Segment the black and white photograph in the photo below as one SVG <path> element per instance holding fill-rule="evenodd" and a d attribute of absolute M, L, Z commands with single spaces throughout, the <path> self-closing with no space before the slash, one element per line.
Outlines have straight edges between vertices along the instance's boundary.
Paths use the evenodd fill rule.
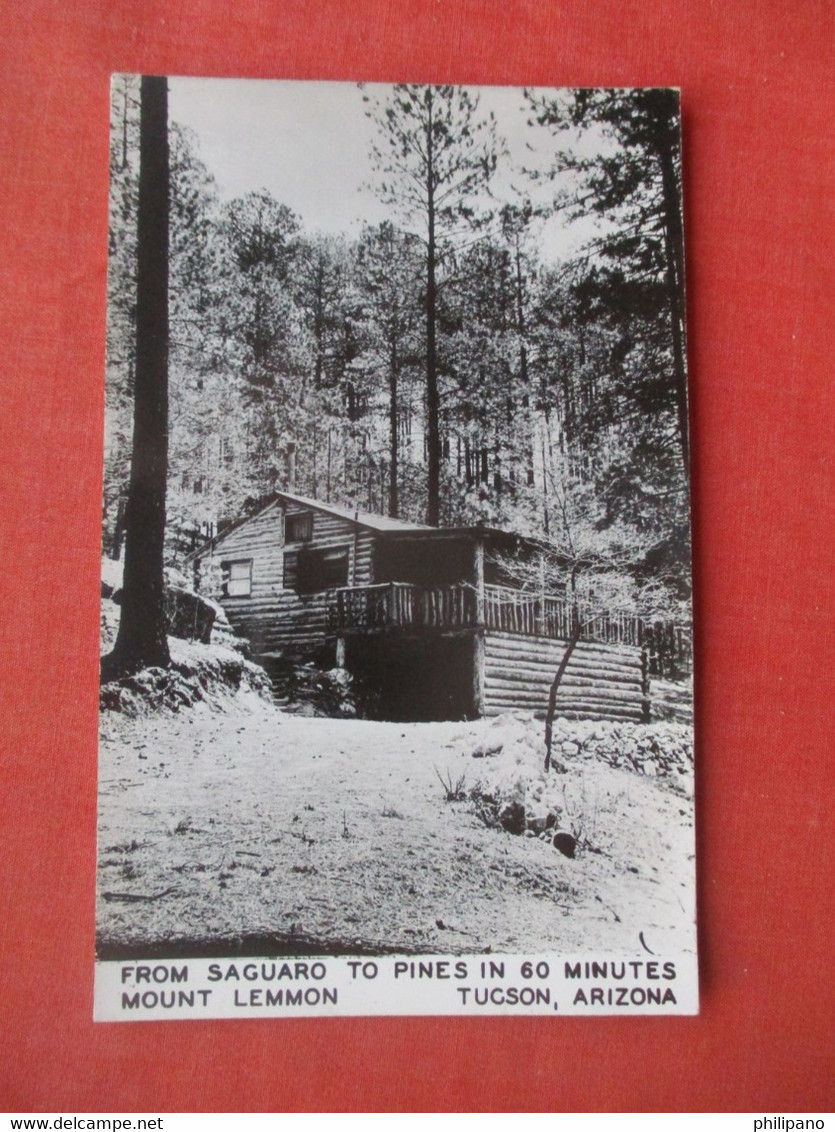
<path fill-rule="evenodd" d="M 509 88 L 115 76 L 112 81 L 103 509 L 95 1017 L 101 1021 L 350 1014 L 691 1014 L 697 1012 L 689 452 L 679 91 L 666 88 Z"/>

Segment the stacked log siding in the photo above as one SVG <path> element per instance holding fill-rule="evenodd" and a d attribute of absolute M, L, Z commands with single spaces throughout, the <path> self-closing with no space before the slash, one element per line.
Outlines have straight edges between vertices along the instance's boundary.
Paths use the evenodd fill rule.
<path fill-rule="evenodd" d="M 447 688 L 438 689 L 430 678 L 448 664 L 448 684 L 458 689 L 453 712 L 493 716 L 515 709 L 546 713 L 551 685 L 568 643 L 561 638 L 571 622 L 571 608 L 563 598 L 485 584 L 482 566 L 485 545 L 502 535 L 474 528 L 456 532 L 419 528 L 282 493 L 278 500 L 226 532 L 197 555 L 198 573 L 216 585 L 222 573 L 232 591 L 221 599 L 234 632 L 250 641 L 253 655 L 270 668 L 276 681 L 286 678 L 294 663 L 334 664 L 339 656 L 360 666 L 365 684 L 377 683 L 392 712 L 407 712 L 405 697 L 390 686 L 392 670 L 425 692 L 425 704 L 412 703 L 417 718 L 434 718 L 432 712 L 453 711 Z M 604 613 L 589 622 L 589 628 L 575 648 L 559 688 L 557 714 L 571 718 L 641 721 L 649 717 L 647 666 L 637 619 Z M 287 524 L 285 520 L 303 514 L 311 520 Z"/>
<path fill-rule="evenodd" d="M 580 641 L 576 646 L 560 686 L 557 701 L 557 714 L 568 718 L 642 721 L 646 717 L 648 709 L 644 658 L 640 648 Z M 487 632 L 484 645 L 484 712 L 487 716 L 514 710 L 528 710 L 544 715 L 547 708 L 551 684 L 568 642 L 514 634 Z"/>
<path fill-rule="evenodd" d="M 292 588 L 295 584 L 294 567 L 296 556 L 302 548 L 313 550 L 344 550 L 348 556 L 348 582 L 357 585 L 369 585 L 373 579 L 373 533 L 345 519 L 313 510 L 312 538 L 304 542 L 284 543 L 284 516 L 311 510 L 300 506 L 275 504 L 242 524 L 220 540 L 217 545 L 200 557 L 200 569 L 204 574 L 209 566 L 250 559 L 252 563 L 251 592 L 246 596 L 224 596 L 222 600 L 230 623 L 237 634 L 248 639 L 256 657 L 281 655 L 290 659 L 305 659 L 327 643 L 327 610 L 332 597 L 330 591 L 300 596 Z"/>

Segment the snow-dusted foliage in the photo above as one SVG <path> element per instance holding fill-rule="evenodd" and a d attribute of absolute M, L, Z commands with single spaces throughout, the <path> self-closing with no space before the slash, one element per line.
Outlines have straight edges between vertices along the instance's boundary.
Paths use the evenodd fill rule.
<path fill-rule="evenodd" d="M 600 590 L 617 576 L 622 598 L 664 616 L 685 614 L 689 596 L 687 503 L 681 395 L 681 306 L 671 303 L 678 269 L 670 191 L 661 187 L 661 164 L 678 178 L 676 100 L 625 93 L 584 102 L 580 94 L 535 103 L 526 141 L 539 155 L 539 183 L 513 169 L 501 125 L 480 110 L 478 94 L 404 86 L 372 100 L 379 128 L 370 162 L 392 218 L 354 235 L 326 235 L 307 229 L 305 218 L 264 190 L 222 200 L 194 133 L 171 123 L 169 560 L 180 560 L 199 538 L 247 512 L 272 490 L 293 487 L 303 495 L 423 521 L 431 493 L 442 525 L 482 523 L 543 537 Z M 124 518 L 134 357 L 137 108 L 135 83 L 119 78 L 113 89 L 107 478 L 104 519 L 106 546 L 118 551 Z M 581 196 L 601 223 L 599 239 L 558 259 L 543 250 L 542 232 L 555 215 L 576 216 Z M 428 200 L 421 196 L 417 140 L 430 124 L 435 144 L 434 246 L 428 247 Z M 489 185 L 513 179 L 515 199 L 491 199 Z M 606 167 L 625 171 L 619 192 L 604 185 Z M 540 188 L 551 173 L 560 191 L 552 205 Z M 397 140 L 413 143 L 409 157 L 398 158 Z"/>

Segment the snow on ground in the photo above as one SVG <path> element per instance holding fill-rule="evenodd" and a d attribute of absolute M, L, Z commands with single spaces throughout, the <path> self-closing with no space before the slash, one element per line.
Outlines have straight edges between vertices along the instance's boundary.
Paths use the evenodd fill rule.
<path fill-rule="evenodd" d="M 263 953 L 382 951 L 431 952 L 640 951 L 639 931 L 655 953 L 695 950 L 692 790 L 670 780 L 642 775 L 593 757 L 570 758 L 566 775 L 543 775 L 538 722 L 504 718 L 496 722 L 403 724 L 288 716 L 246 687 L 222 707 L 207 701 L 174 713 L 101 713 L 98 946 L 102 955 L 201 948 L 215 954 L 248 945 Z M 475 795 L 525 798 L 530 812 L 556 812 L 560 826 L 579 836 L 577 856 L 569 860 L 539 836 L 515 836 L 478 816 Z M 461 801 L 448 801 L 442 780 L 458 790 Z M 560 724 L 561 742 L 570 742 L 573 724 Z"/>

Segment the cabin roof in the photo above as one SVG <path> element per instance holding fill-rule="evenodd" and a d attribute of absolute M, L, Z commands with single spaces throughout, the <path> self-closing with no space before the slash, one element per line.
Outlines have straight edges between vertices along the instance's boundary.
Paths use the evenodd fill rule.
<path fill-rule="evenodd" d="M 330 514 L 379 532 L 430 532 L 438 529 L 432 527 L 366 512 L 351 507 L 329 503 L 298 495 L 285 492 L 276 492 L 274 502 L 286 501 L 294 503 Z"/>
<path fill-rule="evenodd" d="M 329 503 L 284 491 L 273 493 L 263 506 L 249 515 L 239 518 L 188 556 L 188 560 L 195 559 L 224 541 L 226 537 L 248 522 L 265 514 L 282 503 L 290 503 L 338 517 L 385 536 L 404 540 L 417 539 L 481 538 L 506 547 L 536 544 L 536 540 L 510 532 L 484 526 L 435 527 L 374 514 L 343 505 Z"/>
<path fill-rule="evenodd" d="M 287 492 L 274 492 L 258 509 L 247 515 L 238 518 L 187 556 L 187 562 L 196 559 L 222 542 L 230 535 L 248 522 L 262 516 L 282 503 L 292 503 L 338 517 L 380 533 L 404 532 L 408 533 L 429 532 L 437 529 L 420 524 L 413 523 L 361 511 L 354 508 L 322 501 Z"/>

